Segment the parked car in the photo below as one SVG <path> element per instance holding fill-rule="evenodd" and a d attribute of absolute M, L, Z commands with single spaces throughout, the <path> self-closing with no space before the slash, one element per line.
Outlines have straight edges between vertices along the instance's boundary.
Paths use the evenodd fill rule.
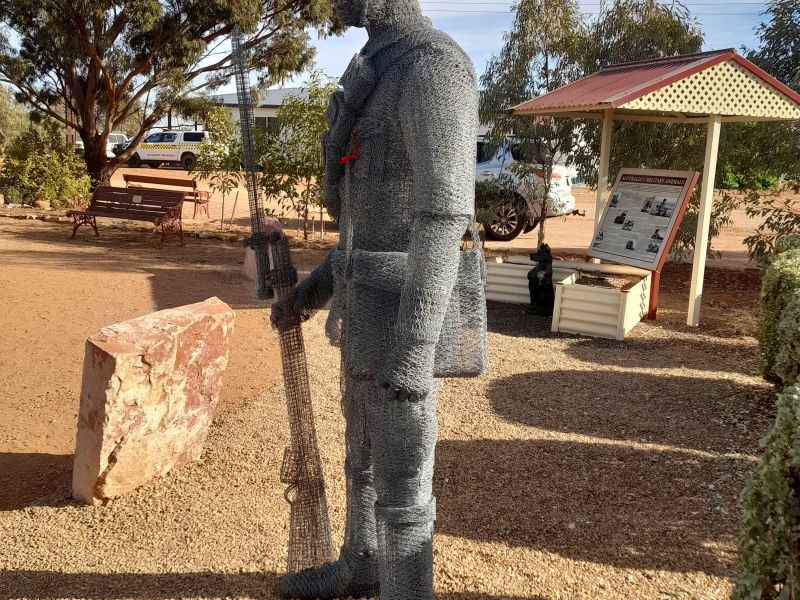
<path fill-rule="evenodd" d="M 121 144 L 127 144 L 129 139 L 124 133 L 117 132 L 113 132 L 108 135 L 106 146 L 106 156 L 109 158 L 113 158 L 119 153 L 115 151 L 115 148 Z M 79 153 L 83 153 L 84 149 L 84 143 L 79 137 L 75 143 L 75 148 Z"/>
<path fill-rule="evenodd" d="M 144 164 L 157 168 L 163 164 L 173 164 L 182 166 L 185 170 L 192 170 L 195 166 L 200 149 L 200 145 L 209 134 L 205 131 L 174 131 L 169 130 L 149 134 L 128 161 L 129 167 L 139 167 Z"/>
<path fill-rule="evenodd" d="M 132 138 L 125 137 L 125 139 L 117 142 L 113 145 L 112 149 L 113 155 L 117 156 L 123 152 L 128 146 L 131 142 Z"/>
<path fill-rule="evenodd" d="M 484 223 L 487 238 L 503 241 L 510 241 L 522 233 L 532 231 L 540 221 L 541 203 L 540 198 L 525 196 L 530 195 L 520 181 L 516 191 L 517 200 L 499 208 L 491 222 Z M 487 153 L 488 143 L 478 140 L 476 178 L 480 181 L 499 178 L 503 174 L 514 177 L 508 169 L 515 160 L 525 160 L 520 148 L 512 142 L 503 142 L 493 154 Z M 554 165 L 551 175 L 551 183 L 544 218 L 558 217 L 581 213 L 575 209 L 575 199 L 571 192 L 571 178 L 565 166 L 561 165 Z M 540 179 L 541 186 L 535 186 L 544 190 L 543 181 Z M 538 177 L 542 176 L 540 171 Z"/>

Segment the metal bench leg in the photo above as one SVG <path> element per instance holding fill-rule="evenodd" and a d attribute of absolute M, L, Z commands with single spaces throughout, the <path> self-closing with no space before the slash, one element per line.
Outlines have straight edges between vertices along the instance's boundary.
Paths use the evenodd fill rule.
<path fill-rule="evenodd" d="M 96 237 L 99 237 L 99 233 L 96 224 L 96 217 L 92 215 L 73 215 L 74 225 L 72 235 L 70 239 L 76 239 L 76 232 L 80 226 L 86 224 L 90 224 L 94 230 Z"/>
<path fill-rule="evenodd" d="M 179 212 L 175 211 L 156 221 L 156 231 L 158 231 L 158 226 L 161 226 L 161 247 L 163 247 L 168 233 L 174 233 L 178 235 L 180 240 L 180 245 L 183 246 L 183 241 L 182 222 Z"/>

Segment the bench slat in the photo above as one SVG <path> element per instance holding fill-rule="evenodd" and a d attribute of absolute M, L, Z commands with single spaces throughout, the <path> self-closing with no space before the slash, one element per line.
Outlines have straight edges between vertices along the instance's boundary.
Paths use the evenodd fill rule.
<path fill-rule="evenodd" d="M 166 211 L 167 209 L 176 208 L 175 203 L 157 203 L 144 201 L 137 203 L 110 202 L 108 201 L 98 201 L 92 204 L 92 208 L 116 208 L 114 207 L 132 208 L 146 210 L 151 210 Z"/>
<path fill-rule="evenodd" d="M 150 175 L 124 174 L 123 178 L 126 184 L 133 183 L 146 183 L 160 185 L 165 185 L 179 187 L 187 187 L 193 189 L 197 189 L 197 182 L 193 179 L 184 179 L 163 177 Z"/>
<path fill-rule="evenodd" d="M 84 212 L 84 214 L 98 216 L 104 216 L 120 218 L 128 218 L 150 220 L 165 216 L 165 212 L 149 211 L 137 211 L 121 209 L 91 209 Z"/>

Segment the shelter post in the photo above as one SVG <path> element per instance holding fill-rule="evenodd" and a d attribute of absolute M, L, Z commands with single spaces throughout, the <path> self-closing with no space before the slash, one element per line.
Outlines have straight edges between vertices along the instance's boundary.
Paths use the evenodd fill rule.
<path fill-rule="evenodd" d="M 705 266 L 708 248 L 711 214 L 721 126 L 721 115 L 709 115 L 707 137 L 696 235 L 687 322 L 691 326 L 698 326 L 699 324 Z"/>
<path fill-rule="evenodd" d="M 608 181 L 611 143 L 614 115 L 613 109 L 604 109 L 603 116 L 599 165 L 596 199 L 595 226 L 599 222 L 602 214 L 605 196 L 608 188 Z"/>

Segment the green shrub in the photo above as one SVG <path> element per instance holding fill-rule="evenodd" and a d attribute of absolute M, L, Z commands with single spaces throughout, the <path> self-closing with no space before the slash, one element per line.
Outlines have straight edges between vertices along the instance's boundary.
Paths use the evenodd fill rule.
<path fill-rule="evenodd" d="M 775 253 L 780 254 L 791 250 L 800 248 L 800 234 L 789 234 L 776 240 L 775 247 Z"/>
<path fill-rule="evenodd" d="M 34 155 L 40 154 L 63 153 L 67 148 L 63 132 L 63 126 L 51 119 L 45 119 L 37 122 L 31 121 L 21 133 L 10 140 L 5 149 L 6 157 L 19 160 L 25 160 Z"/>
<path fill-rule="evenodd" d="M 721 171 L 717 177 L 717 182 L 716 187 L 720 189 L 738 189 L 742 186 L 743 176 L 736 174 L 730 166 L 726 166 Z"/>
<path fill-rule="evenodd" d="M 800 598 L 800 399 L 800 386 L 794 385 L 778 396 L 776 421 L 761 443 L 763 454 L 745 489 L 743 500 L 743 510 L 738 547 L 739 573 L 731 600 L 778 600 Z"/>
<path fill-rule="evenodd" d="M 55 208 L 70 204 L 75 198 L 88 195 L 91 183 L 83 160 L 71 149 L 46 153 L 32 153 L 26 157 L 18 158 L 8 158 L 0 175 L 0 188 L 10 201 L 31 205 L 37 201 L 49 202 Z"/>
<path fill-rule="evenodd" d="M 715 183 L 715 187 L 719 189 L 725 189 L 764 190 L 775 187 L 779 183 L 779 178 L 767 171 L 761 170 L 751 170 L 744 172 L 738 172 L 730 165 L 726 165 L 719 170 Z"/>
<path fill-rule="evenodd" d="M 792 196 L 792 192 L 796 193 L 800 191 L 794 182 L 784 182 L 780 189 L 769 194 L 749 193 L 745 201 L 745 209 L 747 216 L 760 222 L 753 234 L 744 239 L 750 257 L 762 265 L 769 263 L 776 255 L 789 248 L 800 246 L 800 211 Z M 783 195 L 779 192 L 790 192 Z"/>
<path fill-rule="evenodd" d="M 777 357 L 779 353 L 781 341 L 779 334 L 779 325 L 784 312 L 793 297 L 800 293 L 800 249 L 794 249 L 781 254 L 770 264 L 765 273 L 760 298 L 760 312 L 757 333 L 762 374 L 767 380 L 777 383 L 781 383 L 781 378 L 775 370 Z"/>
<path fill-rule="evenodd" d="M 800 375 L 800 290 L 796 290 L 792 295 L 788 302 L 778 323 L 776 334 L 776 353 L 773 370 L 781 385 L 785 386 L 792 385 L 798 382 L 798 375 Z"/>

